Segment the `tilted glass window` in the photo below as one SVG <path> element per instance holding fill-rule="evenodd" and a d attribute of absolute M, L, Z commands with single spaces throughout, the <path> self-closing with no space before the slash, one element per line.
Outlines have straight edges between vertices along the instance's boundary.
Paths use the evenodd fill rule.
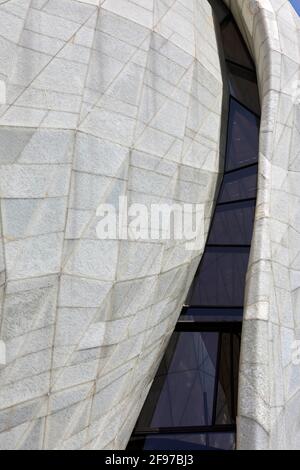
<path fill-rule="evenodd" d="M 226 171 L 230 171 L 241 167 L 255 163 L 258 161 L 258 148 L 259 126 L 259 119 L 252 113 L 234 99 L 230 99 L 229 121 L 228 126 L 228 139 L 226 161 Z"/>
<path fill-rule="evenodd" d="M 239 247 L 208 247 L 205 251 L 193 284 L 189 294 L 187 304 L 202 306 L 242 306 L 244 297 L 244 287 L 249 255 L 249 248 Z"/>
<path fill-rule="evenodd" d="M 174 332 L 169 347 L 154 381 L 149 398 L 154 406 L 152 411 L 149 406 L 141 416 L 137 424 L 137 428 L 163 428 L 197 426 L 206 426 L 212 424 L 214 400 L 214 390 L 216 379 L 216 370 L 219 334 L 214 332 Z"/>
<path fill-rule="evenodd" d="M 228 63 L 228 73 L 230 92 L 231 96 L 235 98 L 239 102 L 245 104 L 243 105 L 258 116 L 260 113 L 260 103 L 257 88 L 256 76 L 254 72 L 232 63 Z"/>
<path fill-rule="evenodd" d="M 238 201 L 250 199 L 255 199 L 257 192 L 257 166 L 253 166 L 246 168 L 237 170 L 233 172 L 225 174 L 221 188 L 218 203 L 222 203 Z"/>
<path fill-rule="evenodd" d="M 235 327 L 226 331 L 211 331 L 201 332 L 177 331 L 173 334 L 170 342 L 136 426 L 134 438 L 128 448 L 140 448 L 146 450 L 159 449 L 163 450 L 222 449 L 233 449 L 235 444 L 234 429 L 234 423 L 236 410 L 238 362 L 240 346 L 240 333 Z"/>
<path fill-rule="evenodd" d="M 254 69 L 253 62 L 239 31 L 235 23 L 232 19 L 227 19 L 229 20 L 225 20 L 222 26 L 222 36 L 223 48 L 225 55 L 226 59 L 249 69 Z"/>
<path fill-rule="evenodd" d="M 218 205 L 216 209 L 208 239 L 208 244 L 217 245 L 250 245 L 252 237 L 254 219 L 255 209 L 255 200 L 247 200 L 249 201 L 231 203 Z"/>

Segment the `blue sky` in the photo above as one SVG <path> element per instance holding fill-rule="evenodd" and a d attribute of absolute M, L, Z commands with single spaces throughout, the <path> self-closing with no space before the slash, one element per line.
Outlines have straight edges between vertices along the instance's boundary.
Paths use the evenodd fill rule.
<path fill-rule="evenodd" d="M 300 0 L 290 0 L 291 4 L 292 4 L 299 15 L 300 15 Z"/>

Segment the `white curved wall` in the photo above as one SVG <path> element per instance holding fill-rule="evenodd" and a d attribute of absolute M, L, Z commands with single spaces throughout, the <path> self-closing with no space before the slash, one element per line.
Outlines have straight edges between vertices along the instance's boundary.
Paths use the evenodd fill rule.
<path fill-rule="evenodd" d="M 149 0 L 134 2 L 127 0 L 12 0 L 0 3 L 0 78 L 7 91 L 6 101 L 0 109 L 0 183 L 2 238 L 1 269 L 3 275 L 2 288 L 1 338 L 7 345 L 7 365 L 0 368 L 0 449 L 123 448 L 127 442 L 181 308 L 202 252 L 187 252 L 183 244 L 166 242 L 102 241 L 97 239 L 95 211 L 100 202 L 117 202 L 118 196 L 127 195 L 130 202 L 158 202 L 203 203 L 205 207 L 205 234 L 208 230 L 219 170 L 220 120 L 222 105 L 222 80 L 211 9 L 207 1 Z"/>
<path fill-rule="evenodd" d="M 300 159 L 299 149 L 300 115 L 300 19 L 287 0 L 261 0 L 255 1 L 229 0 L 225 1 L 232 10 L 256 61 L 262 105 L 262 120 L 260 138 L 258 197 L 254 235 L 246 288 L 246 306 L 244 316 L 239 395 L 238 446 L 242 449 L 300 449 L 300 368 L 299 361 L 300 317 L 299 313 L 300 303 Z"/>

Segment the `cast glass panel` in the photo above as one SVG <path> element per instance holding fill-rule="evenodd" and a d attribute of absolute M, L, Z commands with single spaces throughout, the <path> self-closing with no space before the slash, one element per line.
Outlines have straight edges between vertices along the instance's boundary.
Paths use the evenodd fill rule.
<path fill-rule="evenodd" d="M 221 27 L 222 41 L 223 46 L 226 59 L 227 59 L 247 68 L 252 69 L 254 68 L 252 60 L 248 51 L 244 43 L 241 39 L 241 35 L 233 21 L 228 21 Z"/>
<path fill-rule="evenodd" d="M 174 332 L 167 352 L 156 377 L 147 401 L 155 403 L 155 409 L 147 408 L 138 421 L 137 429 L 146 427 L 155 428 L 185 427 L 210 425 L 212 422 L 214 393 L 219 334 L 211 332 L 206 333 L 192 332 Z"/>
<path fill-rule="evenodd" d="M 205 252 L 196 275 L 188 296 L 187 305 L 210 306 L 243 306 L 244 300 L 244 286 L 249 257 L 249 248 L 235 247 L 208 247 Z"/>
<path fill-rule="evenodd" d="M 219 196 L 218 203 L 232 202 L 247 199 L 253 199 L 256 197 L 257 189 L 257 165 L 255 165 L 250 167 L 238 170 L 228 174 L 224 175 L 223 181 L 221 187 Z"/>
<path fill-rule="evenodd" d="M 260 104 L 255 73 L 247 70 L 239 66 L 230 63 L 228 72 L 229 78 L 230 94 L 240 102 L 244 104 L 250 110 L 257 115 L 260 115 Z"/>
<path fill-rule="evenodd" d="M 217 400 L 215 424 L 220 425 L 226 424 L 231 421 L 234 424 L 237 411 L 237 392 L 238 370 L 238 365 L 240 350 L 240 336 L 236 334 L 229 335 L 222 333 L 220 343 L 220 356 L 218 379 Z"/>
<path fill-rule="evenodd" d="M 228 171 L 257 162 L 258 158 L 259 126 L 259 120 L 253 113 L 249 111 L 235 100 L 231 99 L 230 104 L 230 108 L 228 128 L 228 139 L 226 161 L 226 171 Z"/>
<path fill-rule="evenodd" d="M 230 16 L 230 12 L 223 2 L 224 1 L 216 0 L 208 0 L 212 7 L 214 11 L 215 16 L 217 17 L 219 23 L 222 23 L 228 15 L 229 16 Z"/>
<path fill-rule="evenodd" d="M 250 245 L 252 238 L 255 209 L 256 204 L 255 200 L 241 202 L 231 203 L 218 206 L 216 208 L 208 240 L 208 244 L 219 245 Z"/>

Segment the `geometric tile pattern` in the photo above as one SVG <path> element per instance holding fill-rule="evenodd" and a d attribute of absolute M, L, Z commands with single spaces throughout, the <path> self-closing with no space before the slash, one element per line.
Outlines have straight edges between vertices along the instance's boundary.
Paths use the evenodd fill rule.
<path fill-rule="evenodd" d="M 232 11 L 256 61 L 262 106 L 262 119 L 260 141 L 258 197 L 254 235 L 246 285 L 246 306 L 244 315 L 240 377 L 238 433 L 238 447 L 242 449 L 300 449 L 300 384 L 299 361 L 300 319 L 299 313 L 300 301 L 300 188 L 299 182 L 300 160 L 300 100 L 300 19 L 287 0 L 261 0 L 254 2 L 238 0 L 225 1 Z"/>
<path fill-rule="evenodd" d="M 117 204 L 119 196 L 127 196 L 130 203 L 204 203 L 206 235 L 210 223 L 220 168 L 220 131 L 223 100 L 223 84 L 212 10 L 207 0 L 188 2 L 180 0 L 0 0 L 0 86 L 6 88 L 6 101 L 0 105 L 1 293 L 1 338 L 7 345 L 7 365 L 0 368 L 0 449 L 121 449 L 126 445 L 180 312 L 203 250 L 191 253 L 178 241 L 99 240 L 96 235 L 96 209 L 100 203 Z M 278 142 L 285 148 L 284 134 L 278 126 Z M 290 242 L 297 246 L 297 231 L 290 231 Z M 292 58 L 285 61 L 286 71 L 290 70 Z M 284 99 L 280 105 L 288 112 Z"/>

